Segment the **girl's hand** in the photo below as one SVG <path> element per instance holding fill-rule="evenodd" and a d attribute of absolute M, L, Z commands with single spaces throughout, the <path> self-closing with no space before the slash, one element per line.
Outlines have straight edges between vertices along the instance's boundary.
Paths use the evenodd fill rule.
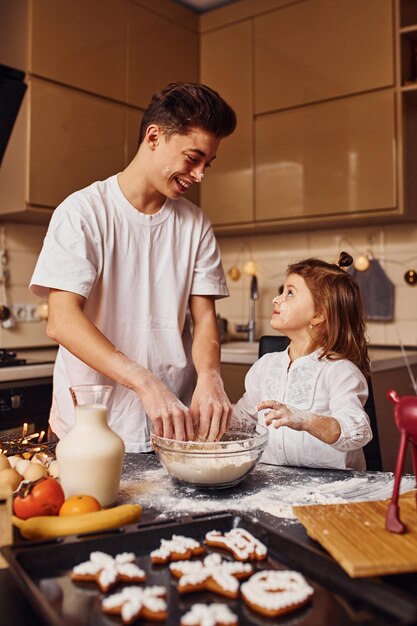
<path fill-rule="evenodd" d="M 322 416 L 298 409 L 276 401 L 270 400 L 259 403 L 257 407 L 257 411 L 268 409 L 272 409 L 264 414 L 266 426 L 272 425 L 276 428 L 286 426 L 294 430 L 307 432 L 325 443 L 333 444 L 340 438 L 341 432 L 341 428 L 338 420 L 330 416 Z"/>
<path fill-rule="evenodd" d="M 295 430 L 302 431 L 307 430 L 311 421 L 312 414 L 273 400 L 267 400 L 269 401 L 264 401 L 257 406 L 257 410 L 272 409 L 264 414 L 265 424 L 268 426 L 272 424 L 275 428 L 286 426 Z"/>
<path fill-rule="evenodd" d="M 219 373 L 213 370 L 199 374 L 190 409 L 196 425 L 196 438 L 202 441 L 215 441 L 219 439 L 226 430 L 231 420 L 232 414 L 232 406 L 225 392 L 222 380 Z"/>

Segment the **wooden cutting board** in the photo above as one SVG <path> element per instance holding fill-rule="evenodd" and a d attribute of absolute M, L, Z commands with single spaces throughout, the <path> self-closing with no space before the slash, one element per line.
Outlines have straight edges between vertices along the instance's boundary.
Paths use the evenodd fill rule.
<path fill-rule="evenodd" d="M 293 512 L 306 529 L 309 536 L 320 543 L 352 578 L 412 572 L 417 571 L 417 524 L 416 491 L 411 491 L 399 497 L 401 521 L 406 524 L 408 531 L 401 535 L 393 534 L 385 530 L 385 519 L 389 500 L 339 504 L 300 506 L 293 507 Z"/>

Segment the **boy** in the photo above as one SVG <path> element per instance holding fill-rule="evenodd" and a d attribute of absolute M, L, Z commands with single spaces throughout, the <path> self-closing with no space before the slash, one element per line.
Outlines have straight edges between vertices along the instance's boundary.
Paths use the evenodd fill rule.
<path fill-rule="evenodd" d="M 137 154 L 123 172 L 70 195 L 54 212 L 31 282 L 31 291 L 42 297 L 48 297 L 49 309 L 47 335 L 60 345 L 54 371 L 54 391 L 50 419 L 51 430 L 61 439 L 73 424 L 73 407 L 68 387 L 77 384 L 115 384 L 109 407 L 109 424 L 125 440 L 126 452 L 149 451 L 149 419 L 156 435 L 183 440 L 197 437 L 214 441 L 225 429 L 232 410 L 220 377 L 220 344 L 213 301 L 228 294 L 219 252 L 210 224 L 200 209 L 182 197 L 191 184 L 202 181 L 205 170 L 214 159 L 221 139 L 232 133 L 236 125 L 235 113 L 221 97 L 207 86 L 189 83 L 173 83 L 156 93 L 143 117 Z M 189 316 L 193 322 L 193 335 L 190 329 Z"/>

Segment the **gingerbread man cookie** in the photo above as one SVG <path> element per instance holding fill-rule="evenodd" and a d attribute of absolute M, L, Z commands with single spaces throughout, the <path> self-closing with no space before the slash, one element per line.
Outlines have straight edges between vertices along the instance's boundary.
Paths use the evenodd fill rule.
<path fill-rule="evenodd" d="M 230 609 L 226 604 L 214 603 L 210 605 L 196 603 L 181 619 L 180 626 L 238 626 L 238 618 Z"/>
<path fill-rule="evenodd" d="M 200 554 L 204 552 L 204 548 L 197 540 L 179 535 L 173 535 L 171 540 L 162 539 L 161 541 L 160 548 L 155 550 L 150 553 L 152 563 L 157 564 L 163 564 L 174 561 L 190 559 L 192 556 Z"/>
<path fill-rule="evenodd" d="M 102 609 L 105 614 L 112 615 L 120 615 L 124 624 L 129 625 L 139 619 L 158 621 L 164 621 L 168 617 L 165 588 L 160 586 L 152 586 L 144 588 L 132 587 L 126 587 L 119 592 L 111 595 L 102 600 Z"/>
<path fill-rule="evenodd" d="M 179 593 L 185 593 L 203 590 L 211 591 L 220 595 L 230 598 L 237 598 L 238 594 L 239 584 L 238 580 L 247 578 L 253 573 L 253 569 L 251 565 L 246 563 L 238 562 L 223 561 L 219 554 L 214 553 L 209 555 L 202 561 L 182 561 L 170 564 L 170 571 L 175 577 L 179 579 L 177 588 Z"/>
<path fill-rule="evenodd" d="M 271 570 L 263 570 L 255 574 L 246 582 L 241 585 L 241 594 L 244 601 L 251 609 L 262 615 L 269 617 L 275 617 L 295 610 L 303 606 L 309 602 L 314 592 L 313 588 L 309 585 L 303 576 L 298 572 L 286 570 L 281 571 Z"/>
<path fill-rule="evenodd" d="M 210 546 L 222 548 L 231 552 L 234 558 L 239 561 L 252 561 L 263 560 L 267 558 L 267 549 L 265 545 L 258 540 L 250 533 L 246 530 L 242 528 L 235 528 L 223 534 L 217 531 L 211 531 L 206 534 L 205 539 L 205 543 Z"/>
<path fill-rule="evenodd" d="M 122 553 L 113 557 L 103 552 L 98 551 L 90 553 L 90 560 L 79 564 L 74 567 L 70 576 L 74 582 L 95 582 L 103 592 L 107 592 L 111 588 L 119 582 L 143 582 L 146 578 L 145 572 L 132 562 L 136 559 L 134 553 Z"/>

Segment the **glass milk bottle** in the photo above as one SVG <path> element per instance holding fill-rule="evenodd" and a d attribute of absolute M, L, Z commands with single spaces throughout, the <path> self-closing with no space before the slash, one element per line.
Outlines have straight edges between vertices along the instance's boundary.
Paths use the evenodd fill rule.
<path fill-rule="evenodd" d="M 107 425 L 107 403 L 113 388 L 107 385 L 77 385 L 69 388 L 75 407 L 75 424 L 71 431 L 64 436 L 58 443 L 56 449 L 56 456 L 58 460 L 61 484 L 66 498 L 72 495 L 90 495 L 95 497 L 100 503 L 104 507 L 114 504 L 117 498 L 123 465 L 125 448 L 123 440 Z"/>

